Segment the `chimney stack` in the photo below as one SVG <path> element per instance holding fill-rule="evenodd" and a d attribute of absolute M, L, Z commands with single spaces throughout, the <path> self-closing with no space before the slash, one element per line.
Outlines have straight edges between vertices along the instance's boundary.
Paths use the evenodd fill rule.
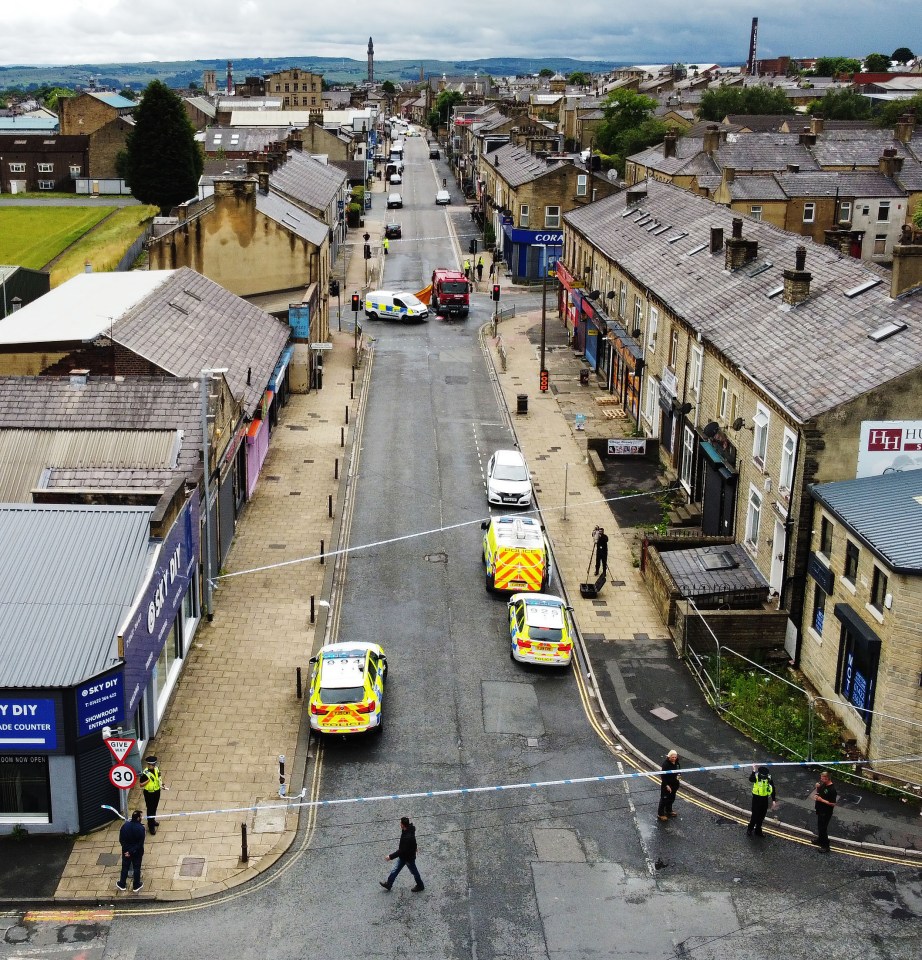
<path fill-rule="evenodd" d="M 756 259 L 758 252 L 758 241 L 744 239 L 742 235 L 743 222 L 741 218 L 734 217 L 732 223 L 732 237 L 725 242 L 725 269 L 729 271 L 735 271 Z"/>
<path fill-rule="evenodd" d="M 717 151 L 720 141 L 719 127 L 715 124 L 711 124 L 706 127 L 703 146 L 704 152 L 711 156 Z"/>
<path fill-rule="evenodd" d="M 902 169 L 903 163 L 903 158 L 897 156 L 897 152 L 896 148 L 885 148 L 879 160 L 879 171 L 883 174 L 891 179 Z"/>
<path fill-rule="evenodd" d="M 815 145 L 817 139 L 816 134 L 812 133 L 809 127 L 805 127 L 799 136 L 799 145 L 810 146 Z"/>
<path fill-rule="evenodd" d="M 84 386 L 87 384 L 90 371 L 89 369 L 72 369 L 70 372 L 70 384 L 73 386 Z"/>
<path fill-rule="evenodd" d="M 722 173 L 722 177 L 724 184 L 729 184 L 734 183 L 736 171 L 734 167 L 730 166 L 724 166 Z"/>
<path fill-rule="evenodd" d="M 723 249 L 724 241 L 724 233 L 723 228 L 717 227 L 712 227 L 710 231 L 710 253 L 715 254 L 719 252 Z"/>
<path fill-rule="evenodd" d="M 787 172 L 792 173 L 800 173 L 800 165 L 797 163 L 789 162 L 786 166 Z"/>
<path fill-rule="evenodd" d="M 908 291 L 922 286 L 922 243 L 901 242 L 893 246 L 893 255 L 890 296 L 894 299 Z M 904 231 L 904 237 L 916 238 Z"/>
<path fill-rule="evenodd" d="M 670 130 L 665 134 L 664 145 L 664 158 L 674 158 L 676 155 L 676 145 L 677 137 L 675 131 Z"/>
<path fill-rule="evenodd" d="M 647 196 L 647 192 L 645 184 L 641 184 L 639 187 L 627 191 L 626 198 L 626 205 L 629 207 L 633 206 L 645 200 Z"/>
<path fill-rule="evenodd" d="M 785 303 L 794 306 L 807 300 L 810 293 L 811 274 L 805 270 L 806 256 L 806 247 L 798 246 L 795 252 L 795 269 L 783 271 L 784 287 L 782 298 Z"/>
<path fill-rule="evenodd" d="M 810 117 L 810 125 L 809 132 L 815 136 L 824 132 L 824 117 Z"/>
<path fill-rule="evenodd" d="M 895 126 L 893 138 L 905 144 L 909 142 L 913 136 L 915 124 L 915 116 L 911 113 L 907 113 L 902 116 Z"/>

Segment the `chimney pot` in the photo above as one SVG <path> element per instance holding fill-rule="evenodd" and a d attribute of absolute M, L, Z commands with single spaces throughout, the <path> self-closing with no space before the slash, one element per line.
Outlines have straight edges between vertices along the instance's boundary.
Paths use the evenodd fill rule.
<path fill-rule="evenodd" d="M 743 223 L 742 218 L 734 217 L 732 221 L 732 235 L 734 239 L 742 239 L 742 233 Z"/>
<path fill-rule="evenodd" d="M 799 271 L 805 270 L 806 255 L 807 251 L 803 245 L 799 245 L 796 249 L 795 254 L 795 268 Z"/>
<path fill-rule="evenodd" d="M 70 382 L 72 386 L 81 386 L 86 385 L 90 371 L 87 369 L 74 369 L 70 371 Z"/>
<path fill-rule="evenodd" d="M 88 260 L 86 260 L 84 266 L 84 272 L 88 274 L 93 273 L 93 268 L 91 262 Z"/>
<path fill-rule="evenodd" d="M 724 236 L 723 228 L 717 227 L 712 227 L 710 233 L 710 251 L 713 255 L 718 252 L 723 248 Z"/>

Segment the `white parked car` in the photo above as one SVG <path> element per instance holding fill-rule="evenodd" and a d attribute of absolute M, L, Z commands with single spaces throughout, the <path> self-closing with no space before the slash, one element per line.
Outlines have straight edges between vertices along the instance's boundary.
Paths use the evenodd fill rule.
<path fill-rule="evenodd" d="M 441 189 L 437 191 L 435 202 L 439 205 L 448 205 L 451 201 L 449 191 L 445 189 Z"/>
<path fill-rule="evenodd" d="M 495 505 L 529 507 L 532 503 L 532 489 L 529 471 L 523 456 L 518 450 L 497 450 L 488 462 L 486 479 L 488 502 Z"/>
<path fill-rule="evenodd" d="M 403 204 L 401 193 L 396 192 L 392 192 L 388 194 L 387 203 L 387 209 L 402 208 Z"/>

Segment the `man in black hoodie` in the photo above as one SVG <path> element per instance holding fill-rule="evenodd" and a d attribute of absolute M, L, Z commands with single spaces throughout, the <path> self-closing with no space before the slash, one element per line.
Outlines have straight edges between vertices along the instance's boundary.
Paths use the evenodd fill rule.
<path fill-rule="evenodd" d="M 424 884 L 415 863 L 417 851 L 417 844 L 415 836 L 415 827 L 407 816 L 403 816 L 400 821 L 401 833 L 397 850 L 385 858 L 389 861 L 396 860 L 396 865 L 389 875 L 386 881 L 379 881 L 380 885 L 387 890 L 391 890 L 393 883 L 400 871 L 406 866 L 414 877 L 416 885 L 410 889 L 414 892 L 424 891 Z"/>
<path fill-rule="evenodd" d="M 145 827 L 141 821 L 142 815 L 140 810 L 136 810 L 131 814 L 131 819 L 125 822 L 120 829 L 119 838 L 122 850 L 122 862 L 120 879 L 116 882 L 117 889 L 124 892 L 127 888 L 126 884 L 129 868 L 133 868 L 133 892 L 139 892 L 143 886 L 141 878 L 141 865 L 143 856 L 146 833 Z"/>

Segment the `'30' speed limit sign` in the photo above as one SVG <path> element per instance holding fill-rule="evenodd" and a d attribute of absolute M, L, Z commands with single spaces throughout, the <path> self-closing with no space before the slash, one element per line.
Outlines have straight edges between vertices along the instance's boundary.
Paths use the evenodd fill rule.
<path fill-rule="evenodd" d="M 127 790 L 134 786 L 136 779 L 136 775 L 134 769 L 127 765 L 123 764 L 119 764 L 110 769 L 109 776 L 111 783 L 116 787 L 120 789 Z"/>

